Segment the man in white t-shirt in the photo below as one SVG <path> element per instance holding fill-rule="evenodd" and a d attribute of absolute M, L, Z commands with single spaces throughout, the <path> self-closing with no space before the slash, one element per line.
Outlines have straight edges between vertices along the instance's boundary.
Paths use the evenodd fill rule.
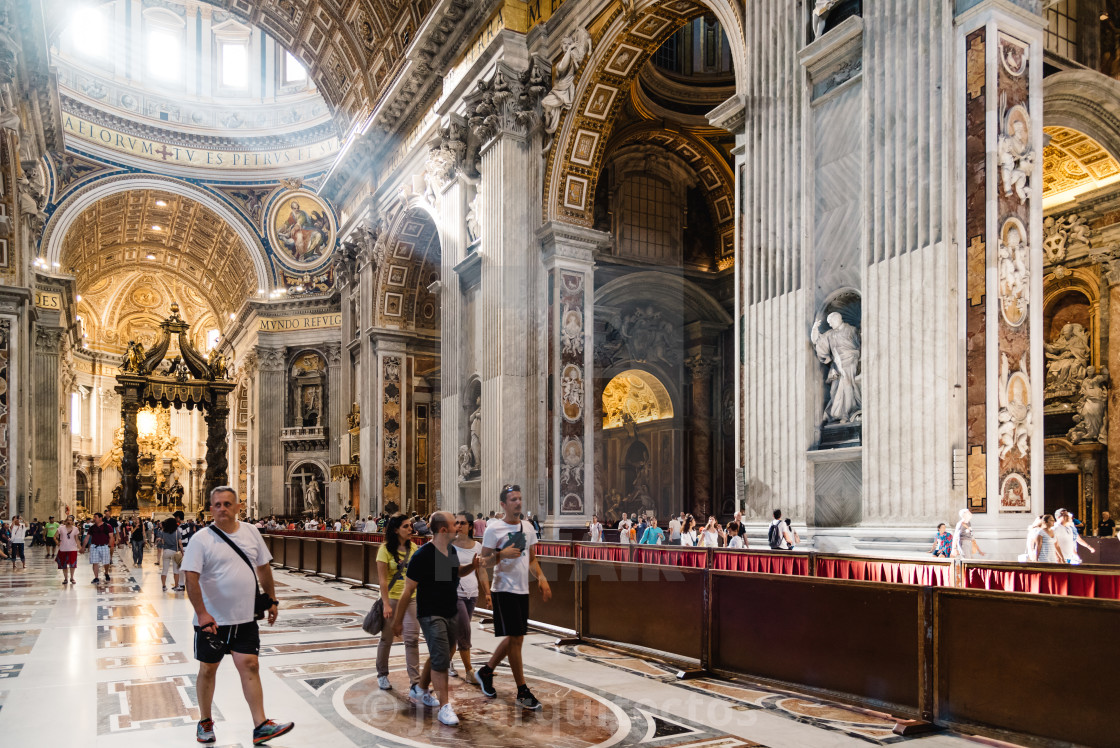
<path fill-rule="evenodd" d="M 593 516 L 592 520 L 589 526 L 590 542 L 598 543 L 603 541 L 603 526 L 597 516 Z"/>
<path fill-rule="evenodd" d="M 788 550 L 793 548 L 795 541 L 789 527 L 782 518 L 782 513 L 780 509 L 773 510 L 773 520 L 768 530 L 768 542 L 771 549 L 780 550 Z"/>
<path fill-rule="evenodd" d="M 183 555 L 182 569 L 186 577 L 187 594 L 195 612 L 195 658 L 201 663 L 196 688 L 201 719 L 195 731 L 199 743 L 215 743 L 212 706 L 217 670 L 225 654 L 230 653 L 241 678 L 243 692 L 251 710 L 254 725 L 253 744 L 258 745 L 291 731 L 294 723 L 278 723 L 265 717 L 262 685 L 258 674 L 260 641 L 255 606 L 258 582 L 272 602 L 267 614 L 270 627 L 276 621 L 278 609 L 270 563 L 272 557 L 257 528 L 237 520 L 242 507 L 235 489 L 221 485 L 210 492 L 213 525 L 196 533 Z"/>
<path fill-rule="evenodd" d="M 676 545 L 681 545 L 681 534 L 685 516 L 684 512 L 681 512 L 678 517 L 671 519 L 669 523 L 669 544 Z"/>
<path fill-rule="evenodd" d="M 620 532 L 620 542 L 623 544 L 631 544 L 630 533 L 630 529 L 633 525 L 633 522 L 629 518 L 627 513 L 623 513 L 622 518 L 618 524 L 618 528 Z"/>
<path fill-rule="evenodd" d="M 535 549 L 538 538 L 531 524 L 520 519 L 522 496 L 520 486 L 508 484 L 500 491 L 500 503 L 505 515 L 488 524 L 482 541 L 481 564 L 487 568 L 493 568 L 491 585 L 495 635 L 502 638 L 486 665 L 476 671 L 475 676 L 484 695 L 491 699 L 497 696 L 493 686 L 494 669 L 507 656 L 518 689 L 516 701 L 524 709 L 539 710 L 543 707 L 526 685 L 523 668 L 522 651 L 523 640 L 528 628 L 529 602 L 529 575 L 530 569 L 538 581 L 544 603 L 551 599 L 551 590 L 537 559 Z"/>

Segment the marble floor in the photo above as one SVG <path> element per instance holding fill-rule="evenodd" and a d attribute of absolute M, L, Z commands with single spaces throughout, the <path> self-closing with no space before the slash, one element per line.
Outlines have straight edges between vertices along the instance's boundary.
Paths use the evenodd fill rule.
<path fill-rule="evenodd" d="M 378 690 L 374 664 L 376 641 L 360 630 L 361 619 L 377 593 L 318 578 L 276 571 L 282 610 L 274 629 L 262 628 L 261 672 L 269 717 L 296 722 L 296 730 L 269 745 L 341 748 L 345 746 L 556 746 L 564 748 L 647 745 L 653 748 L 764 746 L 783 748 L 909 743 L 929 748 L 977 743 L 966 736 L 944 733 L 908 738 L 894 736 L 890 718 L 748 683 L 713 679 L 676 680 L 671 669 L 659 662 L 583 644 L 556 647 L 553 637 L 536 633 L 526 639 L 525 658 L 528 683 L 545 706 L 539 713 L 524 712 L 513 705 L 513 682 L 508 670 L 499 669 L 496 681 L 499 697 L 491 701 L 460 679 L 452 679 L 452 697 L 463 724 L 456 729 L 440 725 L 431 713 L 408 705 L 403 650 L 398 644 L 391 662 L 393 691 Z M 135 569 L 118 552 L 110 585 L 93 586 L 86 556 L 81 558 L 77 584 L 63 586 L 54 565 L 35 547 L 24 572 L 0 561 L 0 740 L 5 745 L 42 745 L 57 741 L 72 745 L 124 748 L 193 744 L 197 714 L 190 606 L 183 593 L 161 592 L 157 567 L 150 561 Z M 251 720 L 231 661 L 220 668 L 214 711 L 218 747 L 251 746 Z M 475 619 L 475 663 L 482 661 L 496 644 L 491 631 Z"/>

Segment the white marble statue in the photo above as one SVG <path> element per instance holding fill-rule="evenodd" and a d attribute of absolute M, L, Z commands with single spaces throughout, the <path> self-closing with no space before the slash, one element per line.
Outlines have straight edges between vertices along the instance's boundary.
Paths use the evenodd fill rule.
<path fill-rule="evenodd" d="M 1030 290 L 1029 247 L 1024 238 L 1021 222 L 1015 218 L 1008 218 L 1001 231 L 1001 239 L 998 250 L 999 288 L 1001 311 L 1008 324 L 1017 327 L 1027 318 L 1028 304 Z"/>
<path fill-rule="evenodd" d="M 476 409 L 469 415 L 469 446 L 472 470 L 479 470 L 481 467 L 481 409 L 480 398 L 476 398 Z"/>
<path fill-rule="evenodd" d="M 840 0 L 816 0 L 814 8 L 812 12 L 812 24 L 814 36 L 819 38 L 823 32 L 826 24 L 828 16 L 832 9 L 838 4 Z"/>
<path fill-rule="evenodd" d="M 475 196 L 470 200 L 468 211 L 465 219 L 468 236 L 470 243 L 477 242 L 481 237 L 481 204 L 482 198 L 481 189 L 476 189 Z"/>
<path fill-rule="evenodd" d="M 592 40 L 586 29 L 579 27 L 561 41 L 563 55 L 554 70 L 555 82 L 548 94 L 541 101 L 545 131 L 549 134 L 556 133 L 563 110 L 568 109 L 572 106 L 575 91 L 576 77 L 580 66 L 589 55 L 592 48 Z"/>
<path fill-rule="evenodd" d="M 1043 246 L 1045 261 L 1051 264 L 1062 262 L 1068 254 L 1068 245 L 1072 242 L 1082 243 L 1092 247 L 1090 231 L 1086 218 L 1075 213 L 1058 218 L 1049 216 L 1044 219 L 1043 226 Z"/>
<path fill-rule="evenodd" d="M 1091 349 L 1088 334 L 1082 325 L 1077 323 L 1066 323 L 1053 341 L 1044 345 L 1047 364 L 1046 390 L 1066 389 L 1075 386 L 1086 376 L 1091 354 Z"/>
<path fill-rule="evenodd" d="M 1014 449 L 1018 449 L 1020 456 L 1024 457 L 1028 456 L 1033 419 L 1030 402 L 1031 386 L 1027 366 L 1027 355 L 1021 359 L 1018 371 L 1012 373 L 1007 355 L 1002 353 L 999 386 L 999 410 L 997 414 L 998 426 L 999 456 L 1002 460 Z"/>
<path fill-rule="evenodd" d="M 473 471 L 473 467 L 471 463 L 471 455 L 469 446 L 465 445 L 460 445 L 458 453 L 458 471 L 461 479 L 465 479 L 470 478 Z"/>
<path fill-rule="evenodd" d="M 313 515 L 318 514 L 320 507 L 320 494 L 317 480 L 311 480 L 306 485 L 304 494 L 305 510 Z"/>
<path fill-rule="evenodd" d="M 1089 367 L 1087 374 L 1080 386 L 1081 397 L 1078 403 L 1075 418 L 1075 425 L 1068 433 L 1068 438 L 1075 443 L 1083 443 L 1096 441 L 1107 443 L 1107 431 L 1106 422 L 1109 385 L 1109 375 L 1106 367 L 1098 373 L 1093 367 Z"/>
<path fill-rule="evenodd" d="M 1021 105 L 1016 105 L 1006 112 L 1002 120 L 1001 132 L 998 139 L 997 152 L 1003 191 L 1006 196 L 1016 195 L 1023 201 L 1027 200 L 1030 177 L 1034 167 L 1034 153 L 1031 141 L 1031 120 L 1026 108 Z"/>
<path fill-rule="evenodd" d="M 826 317 L 830 330 L 824 331 L 820 330 L 822 323 L 818 318 L 812 329 L 811 338 L 818 360 L 829 367 L 825 382 L 830 385 L 830 397 L 824 408 L 823 423 L 849 423 L 861 421 L 862 415 L 861 373 L 860 368 L 861 344 L 858 328 L 844 321 L 840 312 L 832 312 Z"/>

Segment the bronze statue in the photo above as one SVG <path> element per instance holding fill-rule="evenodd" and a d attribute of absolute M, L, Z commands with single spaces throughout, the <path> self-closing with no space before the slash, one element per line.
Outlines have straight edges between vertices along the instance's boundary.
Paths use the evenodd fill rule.
<path fill-rule="evenodd" d="M 128 346 L 121 369 L 123 372 L 141 374 L 145 372 L 143 367 L 145 355 L 143 344 L 136 341 L 130 340 Z"/>

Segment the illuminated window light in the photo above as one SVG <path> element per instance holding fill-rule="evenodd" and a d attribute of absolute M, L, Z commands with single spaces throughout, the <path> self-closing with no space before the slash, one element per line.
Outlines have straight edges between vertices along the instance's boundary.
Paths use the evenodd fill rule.
<path fill-rule="evenodd" d="M 162 227 L 160 225 L 154 224 L 150 226 L 153 231 L 162 231 Z"/>
<path fill-rule="evenodd" d="M 167 202 L 163 200 L 155 200 L 155 205 L 159 207 L 165 207 L 167 206 Z"/>
<path fill-rule="evenodd" d="M 150 253 L 146 255 L 146 259 L 151 260 L 155 260 L 156 258 L 155 254 Z"/>

